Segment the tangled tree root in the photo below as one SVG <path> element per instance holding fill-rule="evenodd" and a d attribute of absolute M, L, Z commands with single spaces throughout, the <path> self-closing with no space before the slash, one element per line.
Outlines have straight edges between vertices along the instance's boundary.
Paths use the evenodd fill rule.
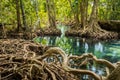
<path fill-rule="evenodd" d="M 41 30 L 43 29 L 41 29 L 36 32 L 37 36 L 60 36 L 61 34 L 61 30 L 60 30 L 56 28 L 47 28 L 45 29 Z"/>
<path fill-rule="evenodd" d="M 71 29 L 65 32 L 65 35 L 68 36 L 76 36 L 84 38 L 95 39 L 101 40 L 112 39 L 118 39 L 119 38 L 119 34 L 116 32 L 112 32 L 100 29 L 94 31 L 90 28 L 88 28 L 84 30 L 77 29 L 79 30 L 73 29 Z"/>
<path fill-rule="evenodd" d="M 87 75 L 89 76 L 85 79 L 92 79 L 94 78 L 96 80 L 104 80 L 103 77 L 103 75 L 100 75 L 91 70 L 87 68 L 87 66 L 92 67 L 92 66 L 97 67 L 95 64 L 100 64 L 104 65 L 104 70 L 106 71 L 104 77 L 105 77 L 109 76 L 112 71 L 115 70 L 116 70 L 116 66 L 109 62 L 109 61 L 102 59 L 98 59 L 94 56 L 91 54 L 84 54 L 80 56 L 69 56 L 61 49 L 57 47 L 48 47 L 38 44 L 36 44 L 30 41 L 18 40 L 0 40 L 0 76 L 0 80 L 82 80 L 85 75 Z M 109 80 L 108 78 L 107 80 Z"/>
<path fill-rule="evenodd" d="M 107 31 L 101 28 L 100 27 L 97 23 L 93 25 L 95 27 L 91 27 L 91 26 L 84 29 L 83 31 L 79 30 L 79 35 L 84 37 L 85 36 L 89 38 L 100 39 L 106 40 L 107 39 L 118 39 L 118 33 L 117 32 L 113 32 Z"/>

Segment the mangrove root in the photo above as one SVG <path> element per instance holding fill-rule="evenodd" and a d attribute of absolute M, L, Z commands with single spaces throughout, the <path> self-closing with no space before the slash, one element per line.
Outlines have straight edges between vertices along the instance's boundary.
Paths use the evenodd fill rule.
<path fill-rule="evenodd" d="M 63 50 L 58 47 L 48 47 L 41 44 L 38 44 L 31 41 L 20 40 L 14 39 L 16 40 L 5 39 L 7 40 L 0 40 L 0 80 L 81 80 L 85 79 L 104 80 L 115 80 L 119 79 L 119 64 L 115 66 L 115 65 L 108 61 L 103 59 L 98 59 L 93 55 L 90 53 L 79 56 L 72 55 L 72 56 L 67 55 Z M 97 68 L 100 68 L 100 66 L 101 64 L 103 68 L 102 69 L 105 71 L 104 74 L 100 74 L 96 72 L 92 70 L 92 67 L 95 67 L 97 72 Z M 114 79 L 111 78 L 112 74 L 113 76 L 115 75 L 117 79 L 114 78 Z M 115 74 L 113 73 L 117 71 L 118 71 L 118 73 Z M 85 77 L 86 76 L 88 77 Z"/>

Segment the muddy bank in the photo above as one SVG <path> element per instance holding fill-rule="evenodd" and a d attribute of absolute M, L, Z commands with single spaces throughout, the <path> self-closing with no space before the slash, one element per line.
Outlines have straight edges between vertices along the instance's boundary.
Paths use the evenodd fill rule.
<path fill-rule="evenodd" d="M 107 21 L 98 21 L 98 23 L 102 29 L 104 29 L 110 31 L 116 32 L 120 32 L 120 20 L 109 20 Z M 64 25 L 69 26 L 71 26 L 69 27 L 74 29 L 76 23 L 74 22 L 76 21 L 70 21 L 65 23 L 64 24 Z M 80 25 L 81 25 L 81 24 L 80 23 Z"/>
<path fill-rule="evenodd" d="M 99 40 L 104 40 L 111 39 L 109 40 L 116 39 L 120 39 L 119 33 L 115 32 L 109 32 L 111 31 L 104 33 L 97 31 L 99 32 L 89 32 L 89 30 L 85 32 L 82 30 L 78 30 L 70 29 L 65 32 L 65 36 L 69 37 L 68 36 L 76 37 L 74 36 L 88 39 Z"/>
<path fill-rule="evenodd" d="M 75 26 L 75 22 L 73 21 L 70 22 L 65 24 L 65 25 L 70 26 L 71 29 L 65 32 L 65 36 L 73 36 L 73 37 L 75 36 L 83 38 L 99 39 L 120 39 L 120 21 L 114 21 L 110 20 L 112 21 L 100 21 L 98 22 L 101 28 L 106 30 L 109 31 L 109 34 L 107 33 L 104 34 L 100 32 L 93 33 L 88 31 L 89 32 L 85 31 L 85 32 L 80 29 L 76 29 L 74 28 Z M 59 29 L 55 28 L 49 28 L 39 29 L 35 32 L 30 32 L 32 31 L 26 32 L 28 31 L 24 32 L 25 31 L 19 32 L 15 32 L 14 30 L 12 31 L 5 32 L 3 28 L 4 27 L 0 28 L 0 38 L 13 38 L 17 39 L 15 38 L 19 39 L 17 38 L 26 39 L 31 39 L 35 37 L 36 36 L 61 36 L 61 31 Z M 103 35 L 100 35 L 101 34 Z"/>
<path fill-rule="evenodd" d="M 37 35 L 33 32 L 12 32 L 10 33 L 5 36 L 4 37 L 4 38 L 13 39 L 22 39 L 31 40 L 32 39 Z"/>
<path fill-rule="evenodd" d="M 60 30 L 56 28 L 47 28 L 43 29 L 40 29 L 36 31 L 37 36 L 61 36 L 61 30 Z"/>

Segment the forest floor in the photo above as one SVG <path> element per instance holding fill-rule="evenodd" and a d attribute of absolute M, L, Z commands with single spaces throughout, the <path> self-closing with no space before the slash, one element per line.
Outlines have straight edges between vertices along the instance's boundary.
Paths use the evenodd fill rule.
<path fill-rule="evenodd" d="M 116 68 L 119 63 L 114 64 L 106 60 L 102 59 L 98 59 L 93 55 L 89 53 L 90 54 L 84 54 L 80 56 L 74 56 L 76 55 L 70 56 L 68 56 L 63 50 L 58 47 L 51 47 L 36 43 L 33 43 L 35 42 L 29 40 L 15 39 L 0 39 L 0 77 L 1 75 L 0 80 L 49 80 L 82 80 L 85 74 L 89 76 L 87 78 L 91 79 L 93 78 L 96 80 L 106 80 L 104 79 L 108 80 L 110 79 L 107 79 L 112 71 L 116 70 Z M 107 66 L 103 69 L 106 71 L 106 75 L 99 75 L 96 73 L 90 70 L 88 70 L 86 66 L 94 66 L 94 64 L 93 63 L 105 65 Z M 119 77 L 118 75 L 119 73 L 115 75 L 118 77 Z M 116 79 L 114 78 L 114 80 L 118 80 Z M 97 65 L 96 67 L 98 68 Z"/>

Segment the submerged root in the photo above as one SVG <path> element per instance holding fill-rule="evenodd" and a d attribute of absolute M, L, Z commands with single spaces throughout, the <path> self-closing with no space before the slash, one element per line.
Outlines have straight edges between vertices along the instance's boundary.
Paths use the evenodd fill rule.
<path fill-rule="evenodd" d="M 102 79 L 103 75 L 98 74 L 93 71 L 92 71 L 90 67 L 95 67 L 99 68 L 99 66 L 94 66 L 97 65 L 104 65 L 104 70 L 106 70 L 107 71 L 105 75 L 103 76 L 105 77 L 109 76 L 110 73 L 116 69 L 116 66 L 109 62 L 109 61 L 102 59 L 97 59 L 94 55 L 90 54 L 84 54 L 80 56 L 69 56 L 61 49 L 57 47 L 51 47 L 46 49 L 45 46 L 38 44 L 36 44 L 30 41 L 18 40 L 2 40 L 1 42 L 0 40 L 1 45 L 0 46 L 0 79 L 3 80 L 14 80 L 12 79 L 19 80 L 80 80 L 84 79 L 84 76 L 87 75 L 89 76 L 85 79 L 87 79 L 104 80 Z M 89 67 L 89 68 L 87 67 L 88 65 Z M 106 69 L 107 67 L 107 70 Z"/>

